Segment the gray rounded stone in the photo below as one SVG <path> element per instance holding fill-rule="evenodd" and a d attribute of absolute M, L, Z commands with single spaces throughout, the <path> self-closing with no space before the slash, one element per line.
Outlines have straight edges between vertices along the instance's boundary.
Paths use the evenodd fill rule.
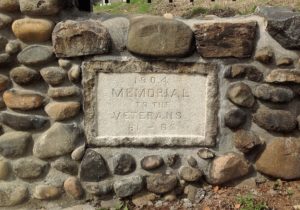
<path fill-rule="evenodd" d="M 162 166 L 164 162 L 163 163 L 163 159 L 160 156 L 156 155 L 150 155 L 152 156 L 147 156 L 142 159 L 141 162 L 141 167 L 145 170 L 151 170 L 156 169 Z"/>
<path fill-rule="evenodd" d="M 38 72 L 33 69 L 23 66 L 19 67 L 17 67 L 11 70 L 10 75 L 11 79 L 16 83 L 20 85 L 28 85 L 33 83 L 39 80 L 40 76 Z"/>
<path fill-rule="evenodd" d="M 249 86 L 242 82 L 238 82 L 231 85 L 229 87 L 227 91 L 227 98 L 233 103 L 239 106 L 243 107 L 250 108 L 254 105 L 255 101 L 255 99 Z"/>
<path fill-rule="evenodd" d="M 81 69 L 79 65 L 73 65 L 71 69 L 68 72 L 68 77 L 71 82 L 76 83 L 80 81 L 81 79 Z"/>
<path fill-rule="evenodd" d="M 33 149 L 33 155 L 37 157 L 42 159 L 55 157 L 71 153 L 76 147 L 76 146 L 80 132 L 81 134 L 81 129 L 75 124 L 65 124 L 56 122 L 36 140 Z"/>
<path fill-rule="evenodd" d="M 224 118 L 224 122 L 226 126 L 232 129 L 235 129 L 243 125 L 247 119 L 247 113 L 240 109 L 232 109 L 225 113 Z"/>
<path fill-rule="evenodd" d="M 49 62 L 53 59 L 53 53 L 51 48 L 46 46 L 40 45 L 30 45 L 22 50 L 18 55 L 17 57 L 19 62 L 25 65 L 36 65 L 45 64 Z"/>
<path fill-rule="evenodd" d="M 187 166 L 183 166 L 179 169 L 178 173 L 180 178 L 186 181 L 190 182 L 194 182 L 200 180 L 202 176 L 203 175 L 201 170 L 200 169 Z"/>
<path fill-rule="evenodd" d="M 64 69 L 66 70 L 70 69 L 72 65 L 72 61 L 67 59 L 59 59 L 58 62 L 59 66 Z"/>
<path fill-rule="evenodd" d="M 42 0 L 44 1 L 36 0 L 19 0 L 21 12 L 27 15 L 45 16 L 46 15 L 54 15 L 58 13 L 62 8 L 64 4 L 64 1 L 58 0 Z"/>
<path fill-rule="evenodd" d="M 290 111 L 280 110 L 273 110 L 263 107 L 264 108 L 259 108 L 255 114 L 253 116 L 253 120 L 256 124 L 265 129 L 269 131 L 283 132 L 287 133 L 292 131 L 296 128 L 297 124 L 296 118 Z"/>
<path fill-rule="evenodd" d="M 149 176 L 146 178 L 146 183 L 148 191 L 158 194 L 163 194 L 169 192 L 174 189 L 177 185 L 178 181 L 176 175 L 170 174 L 172 175 L 158 174 L 154 174 Z"/>
<path fill-rule="evenodd" d="M 59 85 L 64 82 L 65 78 L 66 78 L 67 72 L 63 69 L 59 67 L 47 67 L 42 69 L 41 69 L 40 73 L 41 73 L 42 78 L 49 84 L 53 86 L 55 86 Z"/>
<path fill-rule="evenodd" d="M 55 169 L 64 173 L 66 173 L 72 175 L 77 175 L 78 171 L 78 166 L 77 162 L 73 160 L 69 157 L 61 157 L 51 163 L 51 167 L 55 168 Z"/>
<path fill-rule="evenodd" d="M 71 158 L 74 160 L 79 161 L 83 158 L 85 151 L 86 147 L 84 143 L 83 145 L 78 146 L 71 154 Z"/>
<path fill-rule="evenodd" d="M 259 137 L 252 131 L 243 130 L 239 130 L 234 134 L 233 138 L 235 147 L 240 151 L 244 153 L 247 153 L 251 151 L 256 147 L 262 144 L 262 143 Z"/>
<path fill-rule="evenodd" d="M 18 157 L 22 155 L 26 152 L 27 147 L 31 139 L 31 134 L 27 132 L 9 132 L 0 136 L 0 154 L 1 154 L 6 157 Z"/>
<path fill-rule="evenodd" d="M 256 97 L 262 100 L 270 101 L 276 103 L 282 103 L 291 101 L 294 97 L 294 93 L 290 88 L 286 87 L 274 86 L 266 84 L 262 84 L 262 85 L 257 86 L 253 92 Z"/>
<path fill-rule="evenodd" d="M 118 154 L 113 157 L 113 170 L 114 174 L 123 175 L 128 174 L 134 171 L 136 167 L 136 163 L 134 158 L 129 154 Z"/>
<path fill-rule="evenodd" d="M 87 149 L 84 156 L 80 166 L 80 170 L 79 172 L 81 181 L 93 182 L 97 182 L 108 175 L 109 172 L 106 164 L 102 156 L 97 152 L 91 149 Z"/>
<path fill-rule="evenodd" d="M 41 175 L 45 170 L 48 165 L 48 163 L 46 162 L 33 157 L 30 157 L 26 158 L 18 159 L 13 165 L 13 170 L 16 175 L 20 178 L 25 179 L 31 179 L 40 177 Z"/>
<path fill-rule="evenodd" d="M 213 159 L 215 157 L 215 153 L 211 150 L 207 148 L 202 148 L 198 150 L 197 155 L 201 158 L 206 160 L 209 159 Z"/>
<path fill-rule="evenodd" d="M 217 185 L 225 183 L 242 177 L 246 175 L 250 172 L 251 168 L 251 166 L 248 162 L 242 155 L 235 153 L 228 153 L 216 158 L 215 158 L 211 164 L 210 169 L 208 180 L 209 183 Z"/>
<path fill-rule="evenodd" d="M 115 194 L 119 197 L 122 198 L 128 197 L 133 195 L 141 191 L 143 187 L 143 179 L 142 177 L 137 175 L 138 176 L 134 176 L 119 180 L 115 181 L 114 185 L 113 186 Z"/>
<path fill-rule="evenodd" d="M 27 187 L 24 185 L 19 183 L 15 183 L 7 182 L 9 183 L 3 182 L 1 183 L 0 184 L 0 207 L 5 207 L 14 206 L 23 203 L 28 197 L 29 193 Z"/>
<path fill-rule="evenodd" d="M 0 56 L 0 65 L 5 65 L 10 63 L 11 61 L 11 56 L 7 53 L 1 53 Z"/>
<path fill-rule="evenodd" d="M 190 156 L 192 155 L 188 156 L 187 160 L 188 164 L 192 167 L 197 167 L 198 164 L 196 159 L 192 156 Z"/>
<path fill-rule="evenodd" d="M 44 128 L 50 122 L 48 118 L 42 116 L 36 115 L 28 115 L 15 113 L 11 112 L 3 111 L 0 113 L 0 122 L 16 130 L 25 131 L 31 130 L 40 129 Z"/>
<path fill-rule="evenodd" d="M 13 55 L 20 52 L 21 50 L 21 43 L 17 40 L 13 40 L 9 41 L 5 47 L 5 52 L 10 55 Z"/>
<path fill-rule="evenodd" d="M 12 23 L 13 19 L 9 16 L 5 14 L 1 13 L 0 14 L 0 29 L 3 29 L 7 27 Z"/>
<path fill-rule="evenodd" d="M 193 39 L 193 33 L 189 26 L 188 26 L 182 22 L 175 20 L 169 20 L 162 17 L 148 16 L 141 16 L 131 19 L 127 42 L 127 49 L 133 53 L 144 56 L 161 57 L 167 56 L 172 57 L 184 56 L 190 53 Z"/>
<path fill-rule="evenodd" d="M 127 18 L 123 17 L 118 17 L 110 19 L 109 19 L 102 22 L 103 26 L 105 26 L 108 30 L 111 36 L 112 42 L 112 49 L 118 51 L 124 51 L 126 47 L 127 38 L 128 34 L 129 26 L 129 21 Z"/>
<path fill-rule="evenodd" d="M 100 196 L 111 194 L 113 191 L 113 186 L 114 182 L 111 180 L 102 180 L 104 181 L 96 182 L 84 182 L 83 185 L 84 189 L 90 194 Z"/>

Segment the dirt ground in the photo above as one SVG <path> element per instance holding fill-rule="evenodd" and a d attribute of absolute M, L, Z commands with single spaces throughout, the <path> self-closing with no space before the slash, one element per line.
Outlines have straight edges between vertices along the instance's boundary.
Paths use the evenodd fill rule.
<path fill-rule="evenodd" d="M 132 204 L 128 204 L 128 209 L 141 210 L 189 210 L 193 209 L 202 210 L 285 210 L 300 209 L 300 181 L 285 182 L 285 181 L 278 180 L 276 181 L 269 181 L 264 183 L 252 185 L 243 185 L 235 187 L 225 187 L 213 186 L 210 190 L 205 192 L 205 196 L 203 200 L 197 204 L 193 204 L 190 202 L 186 202 L 187 199 L 183 199 L 179 201 L 171 202 L 161 200 L 149 201 L 147 206 L 137 207 Z"/>

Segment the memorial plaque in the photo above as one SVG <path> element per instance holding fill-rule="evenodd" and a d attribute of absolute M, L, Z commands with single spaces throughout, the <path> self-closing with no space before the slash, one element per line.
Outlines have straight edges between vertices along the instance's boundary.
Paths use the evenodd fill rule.
<path fill-rule="evenodd" d="M 93 96 L 92 103 L 88 103 L 91 109 L 87 109 L 95 113 L 91 113 L 93 120 L 93 135 L 88 137 L 89 143 L 99 146 L 116 146 L 125 145 L 129 146 L 136 145 L 151 146 L 155 145 L 166 146 L 189 146 L 197 145 L 210 146 L 214 144 L 214 140 L 217 128 L 217 93 L 217 78 L 215 72 L 212 68 L 202 69 L 205 67 L 199 64 L 199 69 L 195 71 L 197 65 L 186 72 L 180 73 L 180 65 L 175 67 L 164 64 L 164 67 L 155 72 L 148 72 L 144 69 L 131 71 L 126 68 L 126 70 L 120 70 L 118 65 L 115 71 L 109 66 L 100 70 L 94 69 L 94 81 L 93 93 L 89 94 L 85 92 L 85 96 L 89 97 Z M 136 65 L 131 67 L 135 69 Z"/>

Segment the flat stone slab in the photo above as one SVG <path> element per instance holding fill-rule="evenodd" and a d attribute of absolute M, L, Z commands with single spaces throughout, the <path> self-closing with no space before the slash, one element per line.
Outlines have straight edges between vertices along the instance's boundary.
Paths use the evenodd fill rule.
<path fill-rule="evenodd" d="M 210 146 L 214 145 L 217 128 L 218 96 L 218 87 L 216 71 L 214 66 L 207 64 L 177 63 L 169 62 L 146 62 L 135 60 L 137 61 L 119 61 L 89 62 L 84 64 L 84 97 L 85 127 L 87 134 L 89 144 L 99 146 L 151 146 L 155 145 L 164 146 L 188 146 L 196 145 Z"/>

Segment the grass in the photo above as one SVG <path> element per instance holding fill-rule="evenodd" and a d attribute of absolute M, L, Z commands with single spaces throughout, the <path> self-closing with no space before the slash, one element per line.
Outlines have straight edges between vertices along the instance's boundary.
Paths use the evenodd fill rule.
<path fill-rule="evenodd" d="M 103 12 L 114 14 L 147 14 L 162 15 L 166 13 L 171 13 L 177 16 L 183 16 L 187 18 L 191 18 L 197 16 L 201 14 L 214 14 L 218 15 L 221 10 L 221 14 L 231 14 L 234 10 L 235 14 L 239 14 L 244 15 L 253 13 L 256 7 L 261 5 L 280 6 L 286 6 L 294 9 L 300 11 L 300 0 L 238 0 L 234 1 L 230 0 L 216 0 L 213 2 L 210 0 L 194 0 L 194 4 L 189 3 L 189 0 L 174 0 L 174 3 L 169 4 L 167 0 L 152 0 L 152 3 L 150 4 L 145 0 L 131 0 L 131 4 L 120 2 L 109 5 L 101 6 L 97 4 L 94 8 L 94 12 L 98 13 Z"/>
<path fill-rule="evenodd" d="M 257 201 L 254 198 L 251 194 L 249 194 L 245 196 L 239 196 L 237 197 L 237 201 L 241 206 L 240 210 L 267 210 L 269 209 L 265 203 Z"/>
<path fill-rule="evenodd" d="M 100 6 L 99 4 L 93 7 L 95 13 L 99 13 L 104 12 L 114 14 L 140 14 L 151 13 L 150 9 L 151 7 L 151 5 L 145 1 L 143 0 L 131 0 L 132 3 L 129 4 L 121 2 L 111 3 L 111 5 L 106 5 Z"/>

